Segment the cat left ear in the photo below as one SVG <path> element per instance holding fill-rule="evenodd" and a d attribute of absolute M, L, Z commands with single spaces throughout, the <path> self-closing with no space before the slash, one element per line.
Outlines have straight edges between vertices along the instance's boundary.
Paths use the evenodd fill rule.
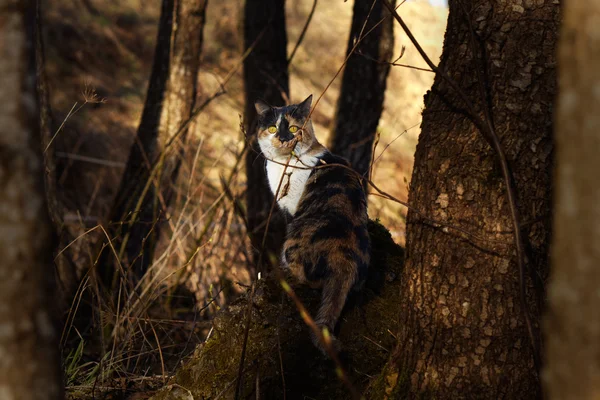
<path fill-rule="evenodd" d="M 297 110 L 301 115 L 307 117 L 310 112 L 312 101 L 313 96 L 311 93 L 311 95 L 307 97 L 304 101 L 297 106 Z"/>
<path fill-rule="evenodd" d="M 272 107 L 268 104 L 262 100 L 258 99 L 255 103 L 255 108 L 258 114 L 259 115 L 263 115 L 270 110 L 271 110 Z"/>

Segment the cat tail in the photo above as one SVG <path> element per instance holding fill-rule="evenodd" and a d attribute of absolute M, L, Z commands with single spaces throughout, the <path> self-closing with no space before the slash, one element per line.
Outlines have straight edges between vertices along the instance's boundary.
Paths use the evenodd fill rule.
<path fill-rule="evenodd" d="M 331 346 L 336 353 L 341 352 L 341 344 L 338 339 L 334 336 L 334 330 L 346 302 L 348 295 L 354 284 L 355 279 L 349 279 L 348 274 L 334 273 L 325 280 L 322 290 L 322 297 L 320 306 L 315 323 L 322 333 L 325 327 L 328 331 L 329 337 L 331 341 Z M 311 332 L 311 339 L 314 344 L 323 354 L 327 355 L 327 347 L 317 336 L 315 332 Z"/>

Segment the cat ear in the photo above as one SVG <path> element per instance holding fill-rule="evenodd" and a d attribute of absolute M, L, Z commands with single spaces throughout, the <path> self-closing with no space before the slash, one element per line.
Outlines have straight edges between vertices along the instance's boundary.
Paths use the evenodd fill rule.
<path fill-rule="evenodd" d="M 309 115 L 311 107 L 313 94 L 307 97 L 304 101 L 297 106 L 297 110 L 301 115 L 305 117 Z"/>
<path fill-rule="evenodd" d="M 272 107 L 264 101 L 259 99 L 255 102 L 255 108 L 258 114 L 259 115 L 263 115 L 267 112 L 272 109 Z"/>

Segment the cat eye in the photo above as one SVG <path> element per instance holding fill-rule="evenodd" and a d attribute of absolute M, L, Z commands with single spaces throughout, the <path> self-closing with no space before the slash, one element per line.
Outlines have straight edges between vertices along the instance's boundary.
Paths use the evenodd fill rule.
<path fill-rule="evenodd" d="M 277 131 L 277 127 L 273 125 L 272 125 L 268 127 L 268 132 L 271 133 L 275 133 Z"/>
<path fill-rule="evenodd" d="M 289 127 L 289 132 L 294 133 L 296 133 L 297 132 L 299 128 L 296 126 L 293 125 Z"/>

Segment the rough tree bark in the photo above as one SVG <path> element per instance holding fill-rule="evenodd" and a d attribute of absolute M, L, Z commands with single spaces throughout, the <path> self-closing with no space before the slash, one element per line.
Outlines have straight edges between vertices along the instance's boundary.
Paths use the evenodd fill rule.
<path fill-rule="evenodd" d="M 246 157 L 246 172 L 248 185 L 246 194 L 248 227 L 256 261 L 260 252 L 267 219 L 273 198 L 267 182 L 264 165 L 265 161 L 255 138 L 255 129 L 256 112 L 254 104 L 259 98 L 274 106 L 283 106 L 289 97 L 289 83 L 287 53 L 287 38 L 284 7 L 284 0 L 246 0 L 244 12 L 244 50 L 252 50 L 244 62 L 244 75 L 245 101 L 244 120 L 250 148 Z M 283 242 L 285 225 L 282 213 L 275 207 L 274 214 L 270 222 L 265 250 L 272 254 L 278 254 Z"/>
<path fill-rule="evenodd" d="M 125 221 L 124 225 L 114 224 L 111 233 L 116 240 L 121 257 L 137 279 L 143 275 L 151 263 L 161 224 L 172 194 L 172 185 L 176 180 L 181 158 L 181 151 L 175 150 L 177 142 L 168 149 L 167 145 L 175 136 L 184 122 L 191 117 L 196 98 L 196 92 L 207 0 L 163 0 L 153 66 L 143 114 L 111 215 L 111 221 Z M 184 142 L 186 131 L 179 133 L 178 140 Z M 159 166 L 153 174 L 154 165 Z M 147 188 L 150 179 L 153 183 Z"/>
<path fill-rule="evenodd" d="M 44 197 L 42 164 L 35 88 L 34 45 L 35 6 L 34 1 L 0 0 L 0 98 L 3 102 L 0 111 L 0 276 L 0 398 L 22 400 L 28 399 L 41 400 L 61 399 L 62 395 L 62 376 L 58 351 L 58 339 L 49 308 L 51 303 L 52 257 L 52 231 Z"/>
<path fill-rule="evenodd" d="M 600 17 L 600 7 L 598 3 L 575 0 L 566 3 L 559 52 L 560 79 L 556 125 L 557 164 L 552 255 L 552 277 L 549 289 L 549 311 L 546 322 L 547 366 L 544 376 L 548 397 L 552 399 L 597 399 L 600 395 L 600 312 L 599 303 L 600 271 L 597 267 L 600 263 L 600 208 L 600 186 L 597 175 L 600 168 L 600 159 L 597 152 L 600 147 L 600 27 L 596 22 Z"/>
<path fill-rule="evenodd" d="M 339 399 L 348 397 L 348 390 L 335 375 L 335 366 L 321 355 L 310 341 L 309 330 L 300 317 L 297 308 L 282 291 L 277 280 L 272 274 L 257 283 L 243 373 L 240 399 L 268 398 L 273 399 L 302 399 L 306 398 Z M 372 262 L 362 298 L 348 305 L 342 317 L 338 337 L 343 345 L 347 373 L 350 380 L 358 391 L 362 391 L 369 382 L 368 376 L 378 373 L 387 360 L 395 342 L 392 332 L 398 329 L 398 321 L 395 306 L 401 299 L 398 278 L 402 270 L 403 250 L 392 241 L 390 233 L 379 224 L 371 222 L 368 226 L 372 241 Z M 221 311 L 214 319 L 212 335 L 178 371 L 175 377 L 153 400 L 216 399 L 234 399 L 244 332 L 247 309 L 248 296 L 243 296 Z M 296 293 L 313 316 L 319 305 L 321 291 L 297 287 Z"/>
<path fill-rule="evenodd" d="M 541 393 L 524 321 L 523 307 L 519 300 L 519 271 L 517 266 L 506 189 L 495 153 L 468 117 L 457 93 L 438 75 L 430 92 L 426 95 L 421 134 L 416 152 L 410 192 L 407 231 L 406 264 L 401 281 L 404 300 L 399 304 L 401 324 L 397 350 L 386 372 L 387 391 L 397 398 L 422 396 L 440 399 L 487 398 L 533 399 Z M 450 1 L 449 17 L 440 69 L 454 79 L 483 115 L 482 107 L 489 107 L 495 129 L 505 150 L 516 182 L 522 230 L 527 244 L 528 269 L 536 282 L 543 282 L 547 276 L 551 217 L 552 108 L 556 85 L 555 52 L 559 19 L 559 5 L 552 1 Z M 544 294 L 535 291 L 531 280 L 527 279 L 528 293 L 526 303 L 532 317 L 534 330 L 539 334 L 540 302 Z M 456 230 L 434 226 L 420 215 L 459 227 L 476 235 L 466 235 Z M 482 75 L 483 86 L 478 86 L 478 75 Z M 483 100 L 479 90 L 486 92 Z"/>
<path fill-rule="evenodd" d="M 369 178 L 369 168 L 372 156 L 372 148 L 383 106 L 386 84 L 394 48 L 393 19 L 380 1 L 364 0 L 355 0 L 350 34 L 348 42 L 347 55 L 351 52 L 361 36 L 365 36 L 349 58 L 345 67 L 334 120 L 330 148 L 333 153 L 343 156 L 351 162 L 352 167 L 362 175 Z"/>

